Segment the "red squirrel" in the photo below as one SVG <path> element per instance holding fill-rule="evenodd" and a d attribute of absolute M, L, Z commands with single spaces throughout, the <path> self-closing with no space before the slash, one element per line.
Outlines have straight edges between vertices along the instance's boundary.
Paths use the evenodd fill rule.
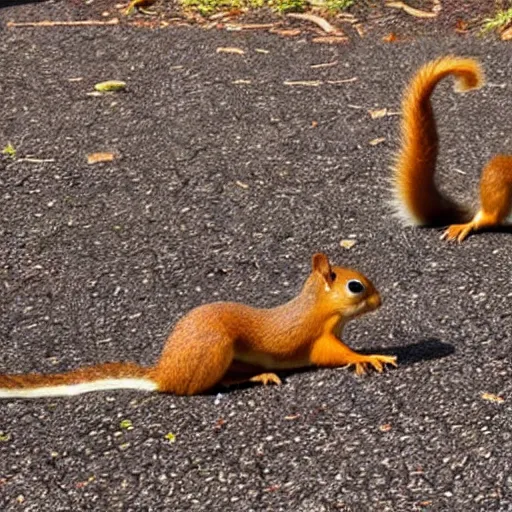
<path fill-rule="evenodd" d="M 393 190 L 397 214 L 408 224 L 438 226 L 449 226 L 440 238 L 462 242 L 471 232 L 505 224 L 512 211 L 512 155 L 500 154 L 491 159 L 483 169 L 480 184 L 480 206 L 474 213 L 468 208 L 457 204 L 442 194 L 437 188 L 434 177 L 439 144 L 435 118 L 430 99 L 437 83 L 448 75 L 453 75 L 456 81 L 456 92 L 462 92 L 482 87 L 485 81 L 483 72 L 478 61 L 474 59 L 451 56 L 445 56 L 424 64 L 412 78 L 405 91 L 402 103 L 401 146 L 393 170 Z"/>
<path fill-rule="evenodd" d="M 73 395 L 98 390 L 127 388 L 183 395 L 192 395 L 205 392 L 220 384 L 227 385 L 244 382 L 282 383 L 273 371 L 314 366 L 327 367 L 354 365 L 357 374 L 363 374 L 369 365 L 380 373 L 386 364 L 396 365 L 396 357 L 384 355 L 363 355 L 352 350 L 340 340 L 343 327 L 351 319 L 378 308 L 381 303 L 380 295 L 368 278 L 354 270 L 332 266 L 324 253 L 316 253 L 312 259 L 312 271 L 298 296 L 283 305 L 270 309 L 258 309 L 242 304 L 221 302 L 202 305 L 192 310 L 179 321 L 169 335 L 156 366 L 146 368 L 133 363 L 107 363 L 78 369 L 56 375 L 28 374 L 0 375 L 0 398 L 20 398 Z"/>

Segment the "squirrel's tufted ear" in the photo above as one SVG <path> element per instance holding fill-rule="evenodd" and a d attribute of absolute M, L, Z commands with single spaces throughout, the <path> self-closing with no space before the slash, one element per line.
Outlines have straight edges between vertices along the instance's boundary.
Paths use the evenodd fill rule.
<path fill-rule="evenodd" d="M 318 272 L 322 277 L 329 287 L 332 283 L 331 272 L 331 267 L 327 256 L 323 253 L 315 253 L 312 258 L 312 265 L 313 271 Z"/>

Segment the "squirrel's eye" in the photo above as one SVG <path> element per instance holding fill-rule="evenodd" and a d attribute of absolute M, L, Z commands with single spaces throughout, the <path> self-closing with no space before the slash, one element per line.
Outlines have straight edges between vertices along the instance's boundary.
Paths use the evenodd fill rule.
<path fill-rule="evenodd" d="M 336 278 L 336 274 L 335 272 L 331 272 L 330 276 L 331 280 L 332 281 L 334 282 Z"/>
<path fill-rule="evenodd" d="M 349 280 L 347 284 L 347 288 L 350 292 L 354 294 L 358 294 L 362 293 L 365 289 L 364 285 L 359 281 L 357 280 Z"/>

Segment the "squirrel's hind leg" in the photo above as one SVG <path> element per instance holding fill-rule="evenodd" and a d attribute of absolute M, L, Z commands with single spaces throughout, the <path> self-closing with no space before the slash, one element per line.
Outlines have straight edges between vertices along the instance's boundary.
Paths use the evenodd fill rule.
<path fill-rule="evenodd" d="M 469 223 L 461 224 L 450 225 L 440 238 L 448 240 L 456 240 L 461 243 L 472 232 L 502 225 L 510 214 L 512 210 L 512 155 L 497 155 L 487 163 L 483 170 L 480 185 L 480 208 Z"/>
<path fill-rule="evenodd" d="M 264 384 L 262 385 L 273 384 L 279 385 L 282 383 L 279 377 L 275 373 L 269 372 L 264 372 L 262 367 L 235 360 L 233 360 L 232 364 L 222 379 L 220 384 L 227 387 L 248 382 L 259 383 Z"/>
<path fill-rule="evenodd" d="M 506 214 L 502 220 L 497 214 L 489 214 L 482 210 L 478 211 L 470 222 L 462 224 L 453 224 L 448 227 L 441 236 L 441 239 L 461 242 L 467 238 L 471 232 L 479 231 L 488 228 L 495 227 L 501 225 L 506 216 Z"/>

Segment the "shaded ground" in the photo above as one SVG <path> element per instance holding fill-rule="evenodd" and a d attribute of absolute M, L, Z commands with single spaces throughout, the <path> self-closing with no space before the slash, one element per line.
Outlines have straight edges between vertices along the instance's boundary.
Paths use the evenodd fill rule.
<path fill-rule="evenodd" d="M 322 248 L 338 263 L 359 268 L 373 278 L 385 301 L 381 310 L 348 326 L 345 339 L 354 347 L 399 354 L 399 369 L 360 379 L 345 369 L 295 373 L 280 387 L 238 389 L 221 395 L 182 398 L 127 392 L 97 393 L 69 399 L 0 402 L 0 510 L 83 510 L 384 511 L 504 511 L 512 509 L 512 398 L 511 234 L 492 233 L 470 238 L 463 246 L 442 244 L 436 231 L 403 229 L 391 218 L 386 203 L 389 159 L 396 146 L 398 116 L 371 119 L 367 111 L 385 107 L 396 113 L 403 84 L 419 63 L 443 53 L 458 52 L 482 58 L 490 84 L 479 92 L 456 97 L 448 84 L 442 84 L 435 99 L 442 141 L 441 167 L 446 188 L 461 198 L 470 198 L 482 165 L 494 152 L 511 150 L 512 54 L 509 44 L 467 38 L 440 37 L 393 45 L 364 40 L 336 46 L 308 44 L 307 38 L 281 39 L 266 33 L 211 31 L 187 27 L 148 31 L 131 27 L 6 29 L 0 31 L 2 116 L 0 146 L 12 143 L 19 159 L 0 159 L 0 371 L 58 371 L 94 362 L 123 359 L 150 364 L 156 359 L 170 325 L 194 305 L 222 298 L 270 307 L 294 296 L 306 277 L 312 252 Z M 125 79 L 127 92 L 98 98 L 86 95 L 98 80 Z M 34 5 L 0 10 L 1 20 L 33 18 Z M 88 153 L 110 150 L 118 156 L 112 163 L 87 165 Z M 245 55 L 216 53 L 216 47 L 240 47 Z M 353 236 L 357 242 L 350 251 L 340 249 L 339 241 Z M 285 85 L 295 80 L 318 80 L 318 86 Z M 484 391 L 504 398 L 501 403 L 482 398 Z M 120 426 L 127 418 L 134 424 L 131 431 Z"/>

